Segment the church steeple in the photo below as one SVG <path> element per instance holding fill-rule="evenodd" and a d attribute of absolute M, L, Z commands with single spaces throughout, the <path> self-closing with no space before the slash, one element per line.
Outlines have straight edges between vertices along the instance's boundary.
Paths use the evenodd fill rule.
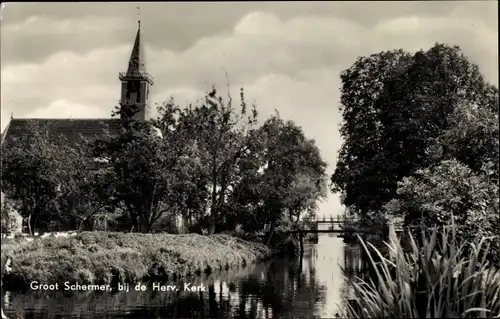
<path fill-rule="evenodd" d="M 129 112 L 125 111 L 127 113 L 134 119 L 143 121 L 148 120 L 150 111 L 149 100 L 150 87 L 154 84 L 153 78 L 146 71 L 146 66 L 144 54 L 143 41 L 141 34 L 141 23 L 139 19 L 138 23 L 138 27 L 134 43 L 128 65 L 127 72 L 123 72 L 118 75 L 122 83 L 121 96 L 120 104 L 123 110 L 129 110 Z"/>
<path fill-rule="evenodd" d="M 138 22 L 138 27 L 134 44 L 129 61 L 128 69 L 127 71 L 127 75 L 132 75 L 138 72 L 146 72 L 145 64 L 144 51 L 143 45 L 141 40 L 141 36 L 140 19 Z"/>

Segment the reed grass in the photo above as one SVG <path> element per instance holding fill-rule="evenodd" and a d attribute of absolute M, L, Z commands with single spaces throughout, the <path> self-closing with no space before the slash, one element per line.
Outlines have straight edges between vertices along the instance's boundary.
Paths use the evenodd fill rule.
<path fill-rule="evenodd" d="M 490 248 L 488 237 L 474 242 L 461 242 L 455 232 L 455 228 L 453 224 L 440 229 L 434 228 L 422 232 L 422 243 L 419 247 L 410 232 L 407 236 L 410 248 L 403 252 L 402 242 L 394 232 L 390 232 L 388 247 L 389 255 L 384 257 L 376 247 L 359 239 L 368 258 L 372 269 L 371 279 L 356 278 L 347 280 L 352 289 L 354 300 L 344 300 L 346 308 L 345 316 L 349 318 L 500 318 L 500 273 L 497 265 L 490 265 L 486 258 Z"/>

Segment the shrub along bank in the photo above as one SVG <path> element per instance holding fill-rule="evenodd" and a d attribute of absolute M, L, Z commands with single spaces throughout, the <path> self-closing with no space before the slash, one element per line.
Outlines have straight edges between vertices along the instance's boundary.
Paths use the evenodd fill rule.
<path fill-rule="evenodd" d="M 6 288 L 15 288 L 28 287 L 32 281 L 49 284 L 69 281 L 84 284 L 112 284 L 117 281 L 122 283 L 154 280 L 161 281 L 174 280 L 246 265 L 264 260 L 271 256 L 271 250 L 262 244 L 248 241 L 226 235 L 203 236 L 196 234 L 177 235 L 165 234 L 148 234 L 93 232 L 83 232 L 68 238 L 47 238 L 37 239 L 29 242 L 16 240 L 4 240 L 2 244 L 2 260 L 9 255 L 14 261 L 12 274 L 3 278 Z"/>

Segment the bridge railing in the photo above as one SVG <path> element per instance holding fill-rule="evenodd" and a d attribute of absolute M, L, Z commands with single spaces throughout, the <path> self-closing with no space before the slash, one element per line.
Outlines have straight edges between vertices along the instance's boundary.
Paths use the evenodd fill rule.
<path fill-rule="evenodd" d="M 343 215 L 339 215 L 333 216 L 323 216 L 320 218 L 307 218 L 302 221 L 302 224 L 314 223 L 316 224 L 320 223 L 328 225 L 328 224 L 332 225 L 340 225 L 340 227 L 345 227 L 351 225 L 360 227 L 360 225 L 355 225 L 359 220 L 359 218 Z M 401 231 L 403 228 L 402 222 L 394 222 L 393 225 L 397 231 Z M 363 225 L 362 228 L 366 228 L 364 226 L 368 228 L 373 225 Z"/>
<path fill-rule="evenodd" d="M 343 215 L 338 215 L 336 216 L 331 216 L 327 217 L 323 216 L 322 218 L 308 218 L 303 220 L 304 223 L 311 222 L 334 223 L 353 222 L 359 220 L 356 218 L 350 217 Z"/>

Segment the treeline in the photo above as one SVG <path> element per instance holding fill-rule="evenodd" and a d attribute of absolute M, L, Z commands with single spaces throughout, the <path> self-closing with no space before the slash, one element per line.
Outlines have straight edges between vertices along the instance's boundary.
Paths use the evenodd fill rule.
<path fill-rule="evenodd" d="M 156 230 L 194 232 L 211 234 L 226 231 L 265 235 L 265 242 L 272 243 L 275 234 L 292 227 L 302 216 L 314 213 L 318 199 L 326 195 L 325 164 L 314 141 L 306 137 L 300 127 L 291 121 L 285 121 L 276 114 L 259 125 L 257 107 L 246 105 L 242 88 L 239 106 L 234 106 L 231 96 L 226 101 L 213 89 L 199 105 L 181 108 L 172 100 L 158 108 L 159 117 L 146 122 L 132 121 L 133 108 L 121 106 L 112 115 L 122 117 L 122 128 L 118 134 L 106 134 L 74 145 L 62 136 L 53 136 L 50 127 L 31 126 L 28 134 L 20 137 L 2 151 L 2 192 L 15 203 L 17 209 L 26 220 L 30 233 L 38 230 L 91 229 L 98 216 L 106 216 L 108 230 L 115 230 L 149 232 Z"/>
<path fill-rule="evenodd" d="M 491 238 L 493 260 L 498 266 L 500 254 L 500 241 L 498 237 L 500 226 L 498 189 L 499 183 L 499 99 L 498 88 L 487 82 L 477 66 L 469 61 L 458 47 L 437 44 L 426 51 L 420 51 L 413 54 L 401 50 L 387 51 L 360 58 L 348 69 L 341 74 L 341 109 L 343 120 L 341 134 L 344 140 L 335 172 L 332 177 L 333 190 L 341 193 L 345 206 L 367 223 L 384 227 L 390 219 L 400 218 L 405 226 L 414 233 L 414 238 L 422 238 L 419 231 L 435 226 L 441 227 L 453 221 L 461 240 L 476 242 L 483 237 Z"/>

